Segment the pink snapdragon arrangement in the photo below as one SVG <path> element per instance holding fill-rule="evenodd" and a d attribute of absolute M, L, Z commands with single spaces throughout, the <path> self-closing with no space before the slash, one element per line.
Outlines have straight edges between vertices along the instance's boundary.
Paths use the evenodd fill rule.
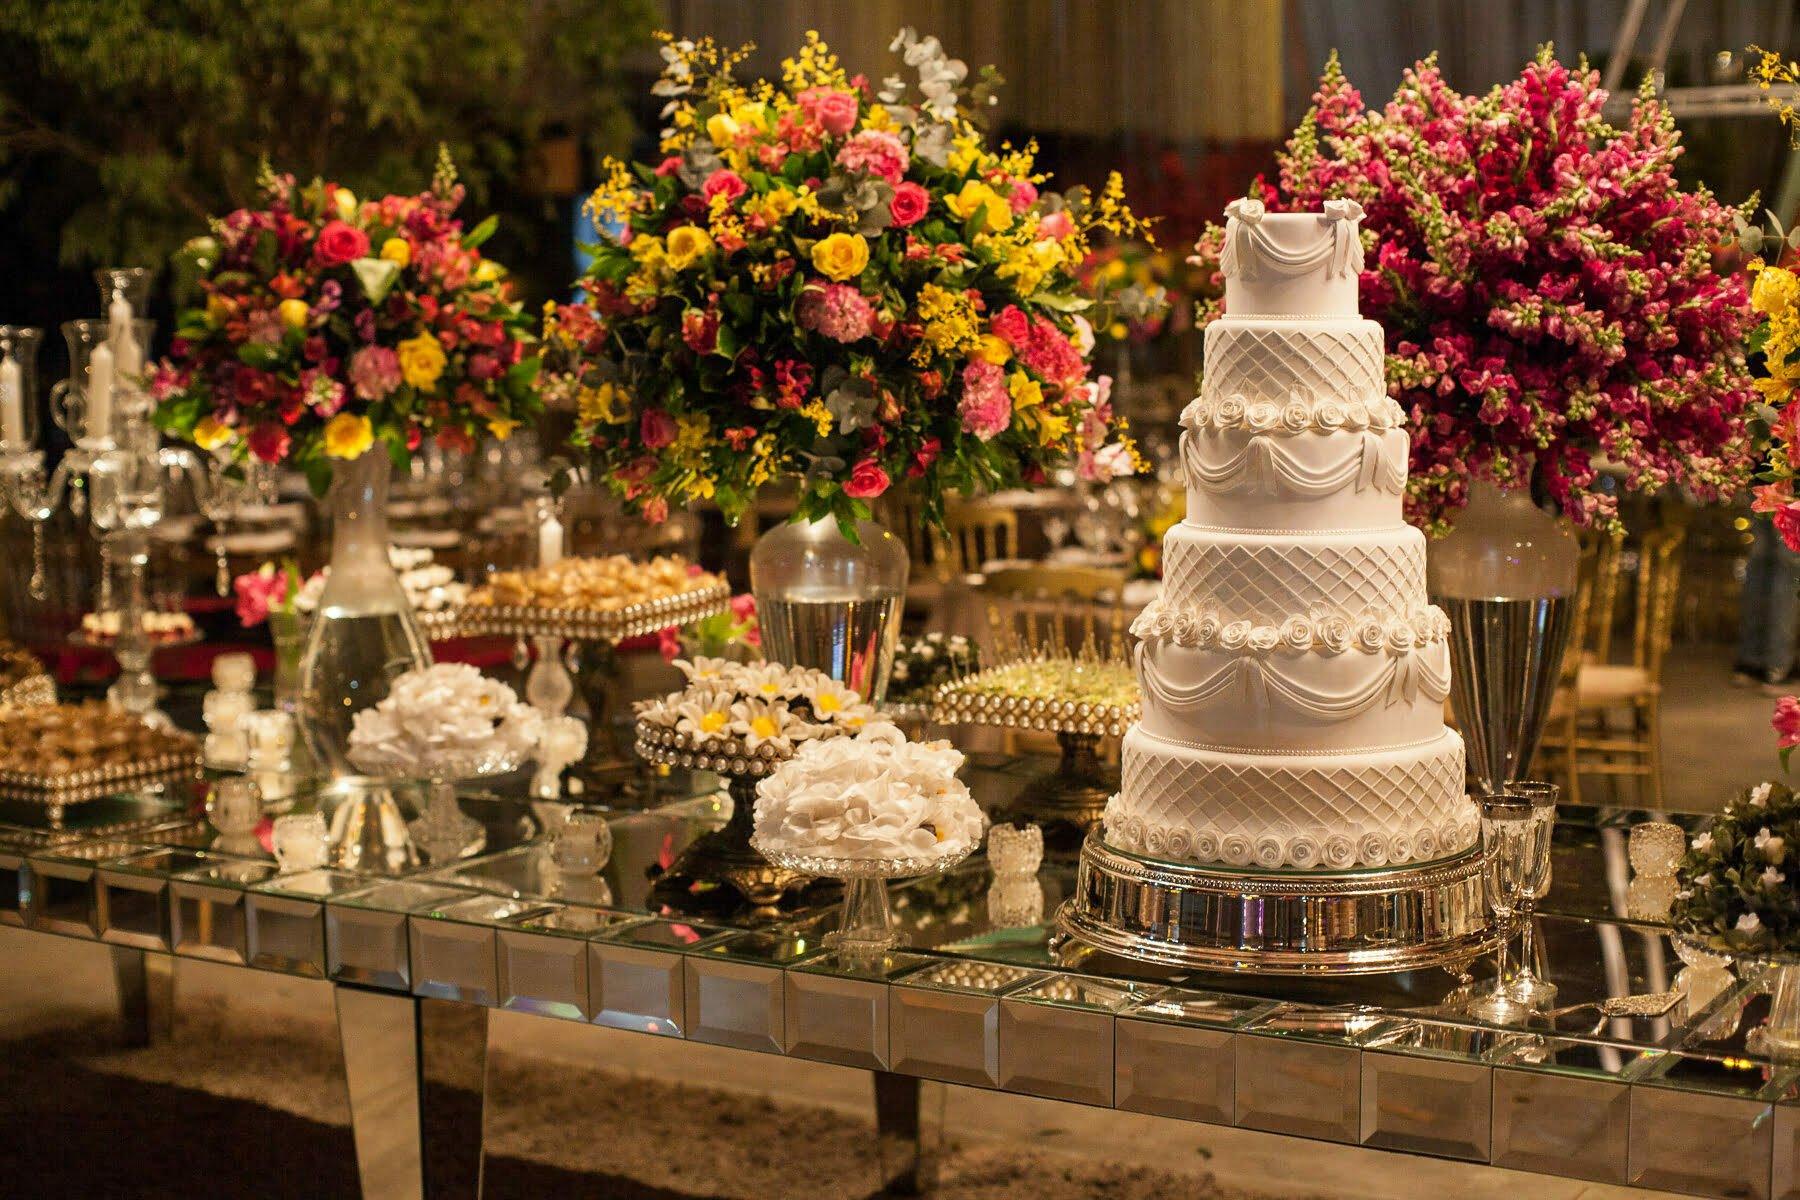
<path fill-rule="evenodd" d="M 1432 533 L 1443 533 L 1468 499 L 1471 478 L 1520 487 L 1536 465 L 1555 504 L 1579 524 L 1616 524 L 1616 498 L 1599 487 L 1599 458 L 1623 468 L 1625 486 L 1648 493 L 1677 485 L 1702 501 L 1728 498 L 1748 481 L 1753 461 L 1747 423 L 1756 395 L 1745 367 L 1743 340 L 1752 323 L 1744 278 L 1717 270 L 1713 251 L 1735 240 L 1735 212 L 1703 187 L 1684 191 L 1673 174 L 1683 149 L 1670 112 L 1647 91 L 1638 95 L 1624 128 L 1606 124 L 1597 72 L 1565 67 L 1545 48 L 1517 79 L 1474 97 L 1447 86 L 1432 58 L 1415 65 L 1385 108 L 1370 108 L 1331 59 L 1309 113 L 1278 158 L 1279 180 L 1258 193 L 1271 210 L 1316 211 L 1326 199 L 1348 197 L 1361 203 L 1367 257 L 1361 279 L 1361 312 L 1386 328 L 1388 391 L 1409 412 L 1413 440 L 1407 518 Z M 1191 262 L 1216 270 L 1224 231 L 1211 227 Z M 1202 322 L 1219 315 L 1215 303 L 1201 305 Z"/>
<path fill-rule="evenodd" d="M 274 613 L 293 614 L 302 582 L 297 565 L 291 562 L 280 564 L 265 562 L 257 569 L 235 577 L 232 583 L 236 613 L 241 625 L 247 628 L 262 624 Z"/>

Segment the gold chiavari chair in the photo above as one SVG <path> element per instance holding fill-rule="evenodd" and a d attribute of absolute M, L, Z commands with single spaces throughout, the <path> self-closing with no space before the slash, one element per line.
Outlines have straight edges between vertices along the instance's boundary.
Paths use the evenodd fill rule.
<path fill-rule="evenodd" d="M 946 533 L 956 574 L 964 577 L 980 574 L 987 562 L 1012 559 L 1018 557 L 1019 537 L 1018 514 L 1013 510 L 987 502 L 947 498 L 945 517 Z"/>
<path fill-rule="evenodd" d="M 1661 713 L 1663 665 L 1672 639 L 1679 590 L 1684 530 L 1664 528 L 1646 535 L 1639 550 L 1630 663 L 1579 662 L 1571 685 L 1560 692 L 1550 714 L 1551 733 L 1545 737 L 1544 751 L 1559 753 L 1571 803 L 1581 803 L 1581 776 L 1602 775 L 1639 779 L 1643 806 L 1656 810 L 1663 807 Z M 1620 715 L 1627 718 L 1622 727 L 1614 724 Z"/>

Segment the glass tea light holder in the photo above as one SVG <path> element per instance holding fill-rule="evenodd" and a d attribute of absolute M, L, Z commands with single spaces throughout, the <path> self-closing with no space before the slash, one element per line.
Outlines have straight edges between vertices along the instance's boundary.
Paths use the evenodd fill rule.
<path fill-rule="evenodd" d="M 260 822 L 262 815 L 262 798 L 260 789 L 254 781 L 244 777 L 233 776 L 219 779 L 210 790 L 206 803 L 206 810 L 209 822 L 222 834 L 229 836 L 239 836 L 251 833 Z"/>
<path fill-rule="evenodd" d="M 282 873 L 287 874 L 314 869 L 326 865 L 329 855 L 328 830 L 324 815 L 316 812 L 292 813 L 274 818 L 272 837 L 273 852 Z"/>
<path fill-rule="evenodd" d="M 1674 879 L 1678 865 L 1688 848 L 1687 833 L 1679 826 L 1669 822 L 1651 821 L 1637 824 L 1631 828 L 1628 839 L 1628 856 L 1633 871 L 1637 876 L 1659 879 Z"/>
<path fill-rule="evenodd" d="M 244 738 L 247 764 L 253 771 L 279 771 L 287 769 L 291 762 L 296 738 L 296 727 L 293 715 L 282 710 L 271 709 L 249 712 L 242 717 L 239 726 Z"/>

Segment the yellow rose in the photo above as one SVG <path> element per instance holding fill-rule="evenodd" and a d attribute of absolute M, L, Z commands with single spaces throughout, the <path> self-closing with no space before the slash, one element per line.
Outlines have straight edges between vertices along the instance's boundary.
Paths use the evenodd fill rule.
<path fill-rule="evenodd" d="M 1790 270 L 1772 266 L 1762 266 L 1756 273 L 1751 296 L 1753 307 L 1759 312 L 1770 314 L 1792 307 L 1800 296 L 1800 280 Z"/>
<path fill-rule="evenodd" d="M 706 126 L 707 135 L 716 146 L 722 148 L 732 146 L 739 131 L 739 124 L 730 114 L 720 112 L 707 119 Z"/>
<path fill-rule="evenodd" d="M 983 229 L 996 232 L 1007 230 L 1014 220 L 1010 204 L 986 184 L 976 180 L 968 180 L 957 194 L 945 198 L 946 205 L 957 217 L 967 220 L 979 212 L 984 214 Z"/>
<path fill-rule="evenodd" d="M 979 346 L 972 351 L 971 357 L 980 359 L 994 365 L 1004 365 L 1012 356 L 1011 346 L 1004 339 L 992 334 L 986 334 L 981 337 Z"/>
<path fill-rule="evenodd" d="M 411 245 L 406 239 L 399 237 L 390 237 L 383 242 L 379 255 L 381 259 L 393 262 L 403 268 L 410 264 L 412 253 Z"/>
<path fill-rule="evenodd" d="M 422 333 L 416 337 L 402 342 L 396 347 L 403 376 L 406 383 L 422 391 L 431 390 L 441 375 L 446 363 L 446 356 L 436 337 L 429 333 Z"/>
<path fill-rule="evenodd" d="M 713 245 L 712 239 L 704 229 L 697 225 L 680 226 L 668 234 L 665 245 L 665 255 L 669 265 L 678 271 L 684 270 L 709 252 Z"/>
<path fill-rule="evenodd" d="M 345 188 L 337 188 L 333 194 L 333 200 L 341 220 L 350 221 L 354 219 L 358 210 L 358 202 L 353 192 Z"/>
<path fill-rule="evenodd" d="M 193 431 L 193 441 L 202 448 L 209 451 L 218 449 L 230 443 L 236 435 L 230 427 L 210 414 L 201 418 L 196 424 Z"/>
<path fill-rule="evenodd" d="M 811 256 L 814 267 L 830 279 L 841 282 L 859 274 L 866 268 L 869 260 L 868 242 L 859 234 L 839 233 L 832 234 L 814 245 Z"/>
<path fill-rule="evenodd" d="M 369 449 L 374 439 L 371 421 L 365 416 L 341 411 L 326 423 L 323 431 L 324 453 L 329 457 L 347 460 L 356 459 Z"/>
<path fill-rule="evenodd" d="M 280 302 L 277 312 L 281 320 L 288 328 L 298 330 L 304 328 L 308 320 L 310 312 L 309 307 L 305 301 L 298 299 L 287 299 Z"/>

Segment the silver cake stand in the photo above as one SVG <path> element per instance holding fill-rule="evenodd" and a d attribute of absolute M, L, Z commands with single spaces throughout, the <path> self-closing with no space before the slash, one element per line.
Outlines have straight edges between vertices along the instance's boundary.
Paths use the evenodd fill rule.
<path fill-rule="evenodd" d="M 1490 928 L 1482 888 L 1480 847 L 1427 863 L 1340 871 L 1277 871 L 1171 862 L 1143 857 L 1109 846 L 1096 831 L 1082 845 L 1074 895 L 1056 916 L 1058 953 L 1069 962 L 1093 951 L 1173 967 L 1290 975 L 1342 975 L 1388 973 L 1467 962 L 1498 944 L 1498 934 Z"/>

